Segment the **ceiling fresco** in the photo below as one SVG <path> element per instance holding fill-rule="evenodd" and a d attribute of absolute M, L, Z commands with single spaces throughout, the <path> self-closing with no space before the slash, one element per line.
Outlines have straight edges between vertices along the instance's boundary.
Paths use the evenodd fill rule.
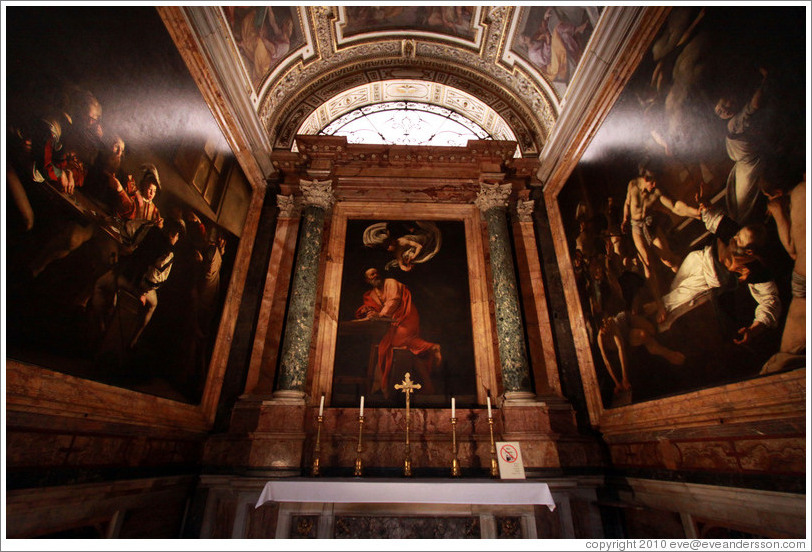
<path fill-rule="evenodd" d="M 305 45 L 304 33 L 298 8 L 289 6 L 224 6 L 222 9 L 245 68 L 255 89 L 259 90 L 262 83 L 291 54 Z"/>
<path fill-rule="evenodd" d="M 563 96 L 574 74 L 597 22 L 600 8 L 572 6 L 557 7 L 549 6 L 534 6 L 517 10 L 509 36 L 510 47 L 506 51 L 505 60 L 509 61 L 517 58 L 541 80 L 549 82 L 559 96 Z"/>
<path fill-rule="evenodd" d="M 518 141 L 522 156 L 539 154 L 558 115 L 564 97 L 600 15 L 599 8 L 579 7 L 460 6 L 241 6 L 185 8 L 195 22 L 201 20 L 197 15 L 206 12 L 212 28 L 221 32 L 213 38 L 227 44 L 215 62 L 235 83 L 234 90 L 251 88 L 250 101 L 274 149 L 291 149 L 295 133 L 317 131 L 333 121 L 324 117 L 344 110 L 334 110 L 334 98 L 369 85 L 398 79 L 441 84 L 458 95 L 473 96 L 495 113 L 494 121 L 504 121 Z M 198 28 L 198 36 L 206 36 L 203 28 Z M 241 73 L 238 83 L 234 67 Z"/>
<path fill-rule="evenodd" d="M 338 8 L 340 16 L 336 25 L 339 43 L 348 38 L 360 35 L 372 35 L 385 31 L 412 36 L 417 35 L 446 35 L 473 42 L 482 32 L 478 17 L 483 7 L 467 6 L 351 6 Z"/>

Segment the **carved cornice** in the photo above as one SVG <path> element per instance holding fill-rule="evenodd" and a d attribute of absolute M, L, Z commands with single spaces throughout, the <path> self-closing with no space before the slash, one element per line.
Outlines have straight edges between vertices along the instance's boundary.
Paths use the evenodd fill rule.
<path fill-rule="evenodd" d="M 332 180 L 308 180 L 302 179 L 300 182 L 300 188 L 302 192 L 302 204 L 305 206 L 313 206 L 318 207 L 326 211 L 330 209 L 335 202 L 336 199 L 332 189 Z"/>
<path fill-rule="evenodd" d="M 480 189 L 474 202 L 477 207 L 484 213 L 491 209 L 506 209 L 508 205 L 508 199 L 513 188 L 510 183 L 501 184 L 497 183 L 490 184 L 484 182 L 480 184 Z"/>
<path fill-rule="evenodd" d="M 386 145 L 348 144 L 345 137 L 319 136 L 300 136 L 297 142 L 300 158 L 312 160 L 319 159 L 328 159 L 335 165 L 348 163 L 383 164 L 390 166 L 409 165 L 423 166 L 427 163 L 449 165 L 469 165 L 474 162 L 485 162 L 501 164 L 513 162 L 516 143 L 512 141 L 488 140 L 469 141 L 467 147 Z M 294 165 L 293 161 L 288 161 L 289 167 Z M 500 173 L 497 178 L 505 176 Z"/>

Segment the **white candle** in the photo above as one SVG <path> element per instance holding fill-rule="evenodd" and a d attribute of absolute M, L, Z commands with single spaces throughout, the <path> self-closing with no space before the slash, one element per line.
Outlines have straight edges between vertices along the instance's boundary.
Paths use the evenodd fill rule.
<path fill-rule="evenodd" d="M 324 415 L 323 414 L 324 400 L 324 395 L 322 395 L 320 400 L 319 415 L 320 416 Z"/>
<path fill-rule="evenodd" d="M 359 416 L 363 416 L 364 408 L 364 396 L 361 396 L 360 405 L 360 409 Z"/>
<path fill-rule="evenodd" d="M 451 402 L 451 417 L 454 418 L 455 416 L 455 399 L 456 398 L 452 397 Z"/>
<path fill-rule="evenodd" d="M 492 414 L 491 401 L 489 396 L 485 398 L 487 398 L 487 402 L 488 416 L 490 418 L 492 418 Z"/>

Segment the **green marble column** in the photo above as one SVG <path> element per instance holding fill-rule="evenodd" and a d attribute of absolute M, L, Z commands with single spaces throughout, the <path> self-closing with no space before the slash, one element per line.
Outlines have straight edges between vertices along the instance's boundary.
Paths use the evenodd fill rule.
<path fill-rule="evenodd" d="M 304 396 L 303 390 L 308 366 L 309 354 L 313 331 L 314 315 L 323 232 L 326 213 L 335 201 L 331 188 L 331 181 L 303 181 L 299 184 L 303 194 L 302 222 L 298 238 L 298 251 L 296 257 L 283 343 L 279 377 L 274 397 L 300 398 Z"/>
<path fill-rule="evenodd" d="M 483 183 L 475 202 L 482 212 L 487 224 L 493 284 L 496 325 L 501 370 L 506 399 L 530 399 L 534 396 L 531 390 L 529 366 L 524 336 L 524 332 L 507 222 L 507 206 L 511 188 L 510 184 L 489 184 Z"/>

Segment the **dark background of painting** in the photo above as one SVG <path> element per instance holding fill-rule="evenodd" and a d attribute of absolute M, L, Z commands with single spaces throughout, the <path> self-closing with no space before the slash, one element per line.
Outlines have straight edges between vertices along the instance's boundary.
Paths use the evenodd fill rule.
<path fill-rule="evenodd" d="M 685 86 L 682 94 L 670 98 L 678 108 L 670 126 L 667 119 L 656 119 L 663 112 L 644 109 L 645 100 L 652 97 L 651 83 L 656 61 L 649 49 L 587 149 L 558 197 L 571 255 L 579 229 L 575 217 L 578 204 L 586 205 L 588 214 L 599 220 L 605 199 L 610 196 L 622 207 L 628 182 L 637 175 L 637 164 L 647 157 L 661 161 L 669 173 L 657 183 L 670 197 L 695 205 L 696 183 L 677 179 L 683 169 L 701 161 L 714 176 L 706 186 L 706 194 L 712 196 L 723 190 L 732 163 L 725 149 L 726 124 L 712 110 L 720 93 L 732 91 L 748 101 L 760 80 L 759 66 L 769 69 L 765 103 L 757 115 L 764 131 L 761 140 L 773 150 L 765 159 L 775 169 L 774 176 L 796 184 L 799 180 L 808 154 L 804 126 L 808 101 L 804 8 L 740 7 L 708 7 L 690 39 L 663 58 L 667 67 L 665 86 L 657 100 L 662 103 L 676 81 Z M 766 222 L 771 244 L 769 262 L 775 274 L 783 307 L 778 329 L 772 330 L 751 345 L 737 346 L 731 343 L 737 329 L 751 323 L 755 304 L 745 286 L 722 296 L 715 308 L 708 307 L 678 321 L 670 330 L 656 337 L 661 343 L 688 356 L 685 366 L 674 366 L 640 348 L 631 349 L 630 370 L 633 403 L 756 377 L 764 362 L 777 350 L 790 297 L 789 280 L 792 262 L 777 238 L 774 221 Z M 663 219 L 672 249 L 681 256 L 710 242 L 706 239 L 696 242 L 704 227 L 696 220 L 682 227 L 685 220 L 667 213 Z M 592 351 L 605 407 L 612 407 L 614 384 L 608 376 L 596 342 L 597 322 L 591 319 L 588 304 L 582 301 L 587 325 L 592 327 Z M 651 139 L 650 130 L 659 127 L 671 145 L 670 156 Z M 691 64 L 678 65 L 673 62 L 690 46 L 702 52 Z M 701 9 L 695 7 L 675 7 L 670 16 L 692 20 Z M 674 274 L 657 262 L 653 263 L 666 289 Z M 624 236 L 624 249 L 635 251 L 629 235 Z"/>
<path fill-rule="evenodd" d="M 413 302 L 419 311 L 421 338 L 442 345 L 443 363 L 435 381 L 437 395 L 432 397 L 419 390 L 413 396 L 414 406 L 435 406 L 448 408 L 451 396 L 455 396 L 459 407 L 475 403 L 475 366 L 473 346 L 470 297 L 464 223 L 460 221 L 436 221 L 442 235 L 442 246 L 437 255 L 425 263 L 415 264 L 411 271 L 405 272 L 396 267 L 387 271 L 382 268 L 392 258 L 390 253 L 382 249 L 364 247 L 362 239 L 364 228 L 380 220 L 348 220 L 347 225 L 346 244 L 339 311 L 339 322 L 353 320 L 357 308 L 362 304 L 363 293 L 369 289 L 362 275 L 367 268 L 377 267 L 384 278 L 393 277 L 410 288 Z M 369 355 L 369 343 L 357 338 L 338 335 L 336 347 L 333 400 L 333 406 L 356 406 L 363 391 L 359 389 L 338 390 L 335 382 L 343 373 L 366 377 Z M 404 402 L 403 393 L 397 392 L 388 404 L 384 401 L 383 396 L 365 397 L 365 404 L 372 406 L 402 406 Z M 340 395 L 351 394 L 344 402 L 340 402 Z M 419 382 L 419 375 L 412 373 L 412 379 Z"/>
<path fill-rule="evenodd" d="M 171 158 L 183 139 L 190 135 L 220 137 L 221 133 L 155 8 L 131 6 L 53 7 L 8 7 L 6 12 L 7 84 L 7 112 L 10 122 L 41 113 L 43 106 L 49 105 L 53 92 L 61 84 L 69 82 L 91 90 L 103 106 L 102 124 L 106 133 L 120 133 L 125 140 L 129 155 L 135 155 L 134 150 L 144 148 Z"/>

